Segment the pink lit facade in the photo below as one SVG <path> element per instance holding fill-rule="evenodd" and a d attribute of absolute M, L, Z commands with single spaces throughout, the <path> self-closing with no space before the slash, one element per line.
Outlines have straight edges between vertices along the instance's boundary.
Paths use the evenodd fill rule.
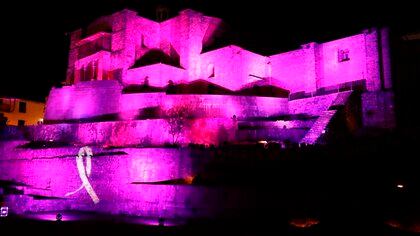
<path fill-rule="evenodd" d="M 367 30 L 362 33 L 345 38 L 325 43 L 310 43 L 302 45 L 301 49 L 273 55 L 267 57 L 246 50 L 234 45 L 202 53 L 202 47 L 211 42 L 211 38 L 221 23 L 220 19 L 206 16 L 192 10 L 181 11 L 178 16 L 160 23 L 146 19 L 129 10 L 125 10 L 109 16 L 103 17 L 92 23 L 82 35 L 82 30 L 77 30 L 71 34 L 71 45 L 66 83 L 73 84 L 84 81 L 116 79 L 124 85 L 131 84 L 142 84 L 146 78 L 151 86 L 165 87 L 170 79 L 176 83 L 188 82 L 200 79 L 208 80 L 214 83 L 233 90 L 238 90 L 250 83 L 266 78 L 272 78 L 270 82 L 294 92 L 313 92 L 321 88 L 359 80 L 366 80 L 367 91 L 375 91 L 391 87 L 388 48 L 385 30 Z M 158 63 L 145 66 L 135 66 L 136 61 L 141 59 L 154 51 L 158 51 L 177 62 L 177 66 Z M 348 60 L 339 61 L 339 51 L 345 51 L 348 55 Z M 378 45 L 386 46 L 381 52 L 384 58 L 379 58 Z M 380 77 L 380 63 L 382 63 L 384 75 Z"/>
<path fill-rule="evenodd" d="M 206 16 L 192 10 L 183 10 L 178 16 L 160 23 L 145 19 L 129 9 L 99 18 L 84 30 L 72 32 L 66 81 L 62 87 L 51 89 L 46 105 L 44 124 L 30 127 L 28 134 L 33 141 L 64 142 L 66 147 L 31 149 L 23 146 L 28 140 L 0 141 L 0 179 L 11 183 L 12 194 L 5 194 L 4 202 L 15 215 L 46 212 L 41 218 L 55 220 L 55 213 L 73 210 L 146 217 L 156 222 L 157 218 L 174 219 L 207 218 L 222 216 L 236 216 L 249 209 L 249 203 L 257 202 L 269 210 L 273 201 L 261 201 L 252 187 L 194 185 L 190 183 L 174 184 L 168 181 L 192 179 L 205 169 L 206 164 L 220 149 L 205 148 L 200 150 L 185 148 L 164 148 L 164 144 L 173 143 L 174 137 L 169 123 L 172 108 L 185 107 L 188 111 L 187 122 L 176 140 L 182 145 L 190 144 L 219 145 L 226 143 L 250 143 L 276 141 L 281 143 L 308 144 L 324 143 L 328 136 L 336 139 L 333 124 L 339 124 L 352 134 L 371 128 L 391 129 L 395 126 L 388 40 L 386 30 L 368 30 L 352 36 L 324 43 L 309 43 L 296 50 L 269 56 L 263 56 L 232 45 L 203 53 L 203 47 L 210 44 L 221 23 L 220 19 Z M 90 167 L 82 168 L 76 157 L 80 147 L 91 146 L 93 153 Z M 91 187 L 75 192 L 87 179 Z M 270 199 L 282 199 L 284 192 Z M 93 189 L 98 199 L 91 197 Z"/>
<path fill-rule="evenodd" d="M 65 86 L 51 90 L 47 103 L 45 114 L 46 122 L 65 123 L 107 116 L 113 116 L 112 122 L 123 122 L 134 121 L 142 123 L 157 122 L 149 119 L 139 118 L 144 110 L 151 109 L 158 110 L 159 115 L 152 119 L 165 119 L 165 114 L 173 107 L 185 104 L 200 112 L 200 122 L 212 124 L 219 123 L 222 118 L 230 125 L 233 116 L 243 123 L 250 119 L 263 119 L 294 115 L 310 116 L 314 125 L 327 110 L 348 104 L 351 96 L 343 92 L 359 90 L 363 93 L 360 106 L 359 127 L 391 128 L 395 125 L 393 111 L 393 99 L 387 30 L 370 29 L 349 37 L 323 43 L 309 43 L 296 50 L 268 56 L 264 56 L 233 45 L 211 51 L 203 52 L 203 47 L 210 44 L 221 23 L 221 19 L 207 16 L 195 11 L 188 9 L 180 12 L 178 16 L 162 22 L 157 22 L 138 16 L 136 12 L 125 10 L 97 19 L 85 29 L 72 32 L 67 75 Z M 168 93 L 169 86 L 188 86 L 199 81 L 224 89 L 230 93 L 195 94 L 191 93 Z M 240 91 L 267 86 L 272 91 L 276 89 L 285 91 L 286 95 L 245 94 Z M 126 92 L 127 88 L 145 86 L 153 88 L 157 91 Z M 332 115 L 329 119 L 323 117 L 325 128 L 336 115 Z M 239 125 L 232 132 L 231 136 L 237 136 Z M 168 133 L 164 127 L 160 127 L 163 137 Z M 185 142 L 193 142 L 192 136 L 184 138 Z M 311 126 L 301 127 L 309 133 Z M 304 139 L 304 131 L 301 136 L 296 142 Z M 346 98 L 336 102 L 337 97 Z M 276 121 L 286 121 L 279 117 Z"/>

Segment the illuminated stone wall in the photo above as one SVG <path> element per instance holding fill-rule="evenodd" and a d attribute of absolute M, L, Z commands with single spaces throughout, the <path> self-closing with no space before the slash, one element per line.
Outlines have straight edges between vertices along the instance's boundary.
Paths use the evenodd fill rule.
<path fill-rule="evenodd" d="M 320 69 L 323 76 L 317 79 L 318 87 L 326 87 L 333 86 L 338 84 L 367 78 L 366 65 L 366 51 L 364 37 L 364 35 L 358 35 L 325 43 L 323 43 L 320 47 L 323 63 Z M 339 50 L 348 50 L 350 60 L 339 62 L 338 56 Z"/>
<path fill-rule="evenodd" d="M 186 82 L 187 75 L 186 70 L 175 67 L 163 64 L 154 64 L 137 68 L 131 69 L 127 71 L 127 76 L 125 82 L 128 84 L 144 84 L 146 80 L 150 86 L 159 87 L 164 87 L 168 85 L 169 80 L 175 83 L 179 83 Z"/>
<path fill-rule="evenodd" d="M 302 48 L 294 51 L 273 55 L 269 57 L 271 68 L 271 76 L 278 81 L 284 88 L 289 89 L 291 93 L 300 91 L 311 92 L 321 88 L 335 86 L 343 83 L 365 79 L 368 91 L 377 91 L 381 89 L 381 81 L 380 74 L 378 45 L 382 45 L 383 50 L 386 55 L 382 63 L 386 64 L 386 83 L 388 88 L 392 86 L 390 82 L 389 61 L 389 54 L 386 33 L 383 33 L 383 38 L 380 43 L 377 36 L 379 31 L 372 29 L 356 35 L 324 43 L 311 43 L 302 45 Z M 341 51 L 346 51 L 349 59 L 340 61 L 339 55 Z"/>
<path fill-rule="evenodd" d="M 93 32 L 89 35 L 80 30 L 74 31 L 71 35 L 71 41 L 67 79 L 67 83 L 76 83 L 81 81 L 80 73 L 86 73 L 86 70 L 90 70 L 89 63 L 93 62 L 97 63 L 97 75 L 92 78 L 98 80 L 116 79 L 125 83 L 133 83 L 133 75 L 127 75 L 128 71 L 135 62 L 151 50 L 160 50 L 164 53 L 170 56 L 179 55 L 180 65 L 189 72 L 185 74 L 185 79 L 196 78 L 200 73 L 196 62 L 202 49 L 203 44 L 208 43 L 221 21 L 217 18 L 205 16 L 198 12 L 191 10 L 185 10 L 180 12 L 178 16 L 160 23 L 152 21 L 137 15 L 136 11 L 124 10 L 106 17 L 105 23 L 110 25 L 110 32 L 105 32 L 110 38 L 110 48 L 98 48 L 94 54 L 88 57 L 81 58 L 80 50 L 87 42 L 94 42 L 98 38 L 97 34 L 104 34 L 104 31 Z M 90 25 L 91 28 L 100 23 L 96 21 Z M 150 79 L 154 79 L 153 75 Z M 119 74 L 114 74 L 118 71 Z"/>
<path fill-rule="evenodd" d="M 45 116 L 45 120 L 68 120 L 97 117 L 114 114 L 123 120 L 133 120 L 140 114 L 140 110 L 149 107 L 159 107 L 163 112 L 175 106 L 184 105 L 191 106 L 191 109 L 201 109 L 203 112 L 200 117 L 219 118 L 230 118 L 234 115 L 239 118 L 254 117 L 260 116 L 264 117 L 275 115 L 284 114 L 288 112 L 287 108 L 288 98 L 245 96 L 213 95 L 167 95 L 163 92 L 157 93 L 144 93 L 122 94 L 122 86 L 115 81 L 91 81 L 61 88 L 53 88 L 50 93 L 47 103 L 47 107 Z"/>
<path fill-rule="evenodd" d="M 315 58 L 314 48 L 316 44 L 309 44 L 301 47 L 304 48 L 288 52 L 278 54 L 270 56 L 269 58 L 271 69 L 271 73 L 270 77 L 276 80 L 279 85 L 280 86 L 289 90 L 291 93 L 303 91 L 310 92 L 316 90 Z"/>
<path fill-rule="evenodd" d="M 89 81 L 91 82 L 80 83 L 70 86 L 66 86 L 62 88 L 53 88 L 50 92 L 49 96 L 47 100 L 45 115 L 45 120 L 59 120 L 78 119 L 111 114 L 118 112 L 119 106 L 119 101 L 121 94 L 122 88 L 117 81 Z"/>
<path fill-rule="evenodd" d="M 266 117 L 274 115 L 285 114 L 288 112 L 287 106 L 289 102 L 287 98 L 264 97 L 242 96 L 212 95 L 167 95 L 164 93 L 139 93 L 135 94 L 125 94 L 121 96 L 120 113 L 126 119 L 135 119 L 133 115 L 138 114 L 138 109 L 149 107 L 158 106 L 164 111 L 166 111 L 173 107 L 184 105 L 189 106 L 191 111 L 200 111 L 199 117 L 218 118 L 231 118 L 235 115 L 237 118 L 260 117 Z"/>
<path fill-rule="evenodd" d="M 56 212 L 70 210 L 98 212 L 109 214 L 119 214 L 146 217 L 177 219 L 193 217 L 216 217 L 220 215 L 227 216 L 241 210 L 246 211 L 246 202 L 253 202 L 252 195 L 247 196 L 245 187 L 238 191 L 237 187 L 219 187 L 157 183 L 155 182 L 180 179 L 195 176 L 200 168 L 205 164 L 209 154 L 202 153 L 197 157 L 187 149 L 149 148 L 141 148 L 105 149 L 93 147 L 92 172 L 88 179 L 100 202 L 95 205 L 85 189 L 66 197 L 66 194 L 80 188 L 81 182 L 76 165 L 76 157 L 79 147 L 53 148 L 36 150 L 16 148 L 16 146 L 25 142 L 0 142 L 0 147 L 4 153 L 0 158 L 0 179 L 13 181 L 25 185 L 16 187 L 23 192 L 18 194 L 6 195 L 3 203 L 9 207 L 9 213 L 24 214 L 28 217 L 31 213 L 49 212 Z M 51 219 L 43 220 L 55 220 L 55 213 Z"/>
<path fill-rule="evenodd" d="M 194 116 L 197 120 L 192 127 L 201 127 L 202 134 L 199 138 L 185 137 L 186 143 L 195 140 L 208 140 L 204 143 L 216 143 L 217 131 L 220 127 L 219 121 L 224 120 L 228 121 L 234 116 L 240 120 L 249 119 L 263 119 L 287 115 L 306 115 L 314 117 L 323 115 L 333 105 L 343 88 L 353 90 L 355 84 L 364 85 L 363 92 L 368 92 L 363 99 L 365 125 L 384 127 L 383 122 L 394 122 L 392 107 L 382 103 L 391 104 L 392 96 L 388 96 L 381 92 L 392 88 L 391 80 L 388 36 L 385 29 L 368 29 L 358 34 L 328 42 L 318 43 L 313 42 L 302 45 L 299 49 L 269 56 L 264 56 L 233 45 L 209 51 L 203 52 L 203 47 L 211 44 L 215 34 L 221 29 L 221 19 L 204 15 L 188 8 L 172 18 L 162 22 L 157 22 L 138 16 L 135 11 L 125 10 L 97 19 L 84 30 L 77 30 L 71 34 L 71 38 L 67 79 L 68 86 L 51 89 L 46 108 L 45 120 L 55 122 L 79 122 L 111 120 L 132 121 L 132 122 L 72 125 L 71 130 L 87 129 L 96 130 L 97 135 L 111 135 L 110 143 L 123 144 L 122 139 L 126 140 L 127 144 L 142 143 L 142 139 L 148 139 L 151 127 L 162 132 L 162 136 L 150 139 L 160 144 L 168 141 L 165 137 L 167 128 L 163 127 L 166 111 L 176 106 L 185 106 L 194 111 Z M 158 91 L 164 91 L 171 80 L 174 85 L 185 84 L 200 80 L 221 87 L 218 92 L 230 90 L 237 94 L 254 86 L 268 86 L 303 95 L 288 99 L 279 97 L 247 96 L 236 96 L 211 94 L 166 94 L 162 92 L 151 93 L 146 91 L 135 93 L 126 93 L 124 89 L 146 84 Z M 77 133 L 75 140 L 104 143 L 103 138 L 95 138 L 83 135 L 85 131 Z M 391 116 L 383 120 L 377 118 L 368 118 L 374 109 L 379 109 L 378 114 L 387 111 L 380 117 Z M 148 61 L 144 59 L 153 52 L 158 52 L 157 61 Z M 198 131 L 188 135 L 197 136 Z M 170 62 L 163 63 L 167 58 Z M 127 128 L 127 123 L 133 127 Z M 125 131 L 127 137 L 122 137 Z M 148 121 L 140 119 L 153 119 Z"/>
<path fill-rule="evenodd" d="M 178 16 L 160 23 L 146 19 L 129 10 L 124 10 L 111 15 L 99 22 L 107 22 L 111 28 L 110 32 L 99 31 L 91 35 L 83 35 L 81 30 L 72 33 L 69 60 L 68 83 L 80 82 L 80 69 L 89 74 L 89 78 L 96 80 L 116 79 L 126 84 L 142 84 L 147 77 L 151 85 L 161 87 L 166 86 L 169 80 L 176 82 L 185 82 L 201 79 L 205 79 L 229 89 L 237 90 L 249 83 L 270 77 L 272 84 L 294 92 L 304 91 L 311 92 L 323 87 L 328 87 L 347 82 L 366 79 L 368 91 L 381 90 L 381 79 L 387 89 L 391 86 L 389 68 L 389 46 L 386 30 L 371 29 L 352 36 L 324 43 L 307 43 L 297 50 L 277 54 L 267 57 L 251 52 L 234 45 L 202 53 L 203 45 L 207 45 L 212 42 L 213 35 L 219 29 L 221 20 L 214 17 L 205 16 L 201 13 L 188 9 L 180 12 Z M 159 64 L 136 68 L 132 68 L 136 61 L 152 50 L 158 50 L 170 57 L 179 59 L 179 67 Z M 78 50 L 86 44 L 99 40 L 104 37 L 110 37 L 110 49 L 104 49 L 98 48 L 97 52 L 89 56 L 80 58 Z M 340 61 L 340 51 L 345 51 L 348 56 L 346 60 Z M 384 78 L 380 78 L 380 64 L 384 65 Z M 91 24 L 91 28 L 99 24 L 96 20 Z M 74 80 L 69 79 L 73 74 Z"/>
<path fill-rule="evenodd" d="M 396 123 L 395 119 L 394 96 L 393 92 L 385 91 L 380 93 L 376 92 L 364 93 L 362 96 L 362 117 L 364 126 L 370 128 L 382 128 L 389 129 L 395 128 Z"/>
<path fill-rule="evenodd" d="M 99 144 L 113 146 L 135 145 L 146 146 L 153 146 L 173 143 L 173 137 L 169 132 L 169 126 L 166 120 L 162 119 L 151 119 L 147 120 L 105 122 L 45 125 L 32 127 L 32 139 L 39 141 L 46 141 L 50 140 L 74 143 L 93 144 Z M 233 119 L 214 118 L 214 119 L 204 118 L 206 119 L 195 119 L 188 122 L 187 127 L 178 134 L 178 142 L 182 143 L 217 144 L 221 141 L 233 141 L 236 130 L 236 125 Z"/>
<path fill-rule="evenodd" d="M 331 94 L 300 99 L 289 101 L 289 113 L 292 114 L 307 114 L 312 116 L 316 116 L 321 114 L 321 112 L 328 110 L 328 109 L 338 97 L 339 93 L 334 93 L 332 94 Z"/>
<path fill-rule="evenodd" d="M 200 55 L 200 59 L 198 62 L 201 69 L 200 78 L 204 79 L 221 86 L 233 90 L 238 90 L 250 83 L 262 80 L 267 77 L 267 70 L 269 69 L 267 63 L 267 57 L 248 51 L 234 45 L 229 46 L 204 53 Z"/>

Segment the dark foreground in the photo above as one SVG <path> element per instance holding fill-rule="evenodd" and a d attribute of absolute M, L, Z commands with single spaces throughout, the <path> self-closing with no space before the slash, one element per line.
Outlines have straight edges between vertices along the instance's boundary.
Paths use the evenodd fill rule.
<path fill-rule="evenodd" d="M 139 235 L 404 235 L 416 235 L 412 232 L 394 227 L 378 220 L 366 221 L 360 221 L 356 219 L 330 219 L 313 226 L 305 228 L 294 226 L 284 218 L 273 216 L 261 216 L 258 221 L 212 221 L 199 222 L 199 220 L 191 221 L 184 225 L 174 226 L 152 226 L 126 222 L 125 217 L 96 216 L 98 218 L 78 221 L 45 221 L 17 218 L 12 216 L 1 220 L 0 227 L 3 235 L 37 234 L 58 235 L 111 235 L 116 233 L 120 235 L 134 234 Z"/>
<path fill-rule="evenodd" d="M 215 155 L 210 157 L 208 165 L 201 171 L 192 184 L 202 185 L 231 186 L 246 189 L 247 199 L 253 199 L 242 209 L 238 209 L 237 214 L 222 216 L 212 219 L 184 219 L 175 223 L 170 219 L 145 219 L 122 216 L 101 215 L 83 212 L 60 212 L 63 216 L 63 221 L 56 221 L 55 217 L 58 212 L 50 212 L 48 217 L 11 216 L 0 218 L 1 235 L 5 232 L 16 235 L 26 232 L 39 234 L 66 235 L 134 234 L 141 235 L 413 235 L 420 230 L 420 181 L 419 166 L 415 152 L 417 148 L 415 139 L 403 141 L 396 137 L 385 137 L 360 140 L 353 140 L 351 144 L 338 144 L 324 148 L 305 148 L 282 150 L 275 146 L 266 148 L 236 146 L 214 151 Z M 239 196 L 237 201 L 241 201 L 243 197 Z"/>

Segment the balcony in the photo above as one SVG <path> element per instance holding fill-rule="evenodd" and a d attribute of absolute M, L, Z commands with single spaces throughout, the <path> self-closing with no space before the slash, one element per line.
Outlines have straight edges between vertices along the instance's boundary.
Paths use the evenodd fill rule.
<path fill-rule="evenodd" d="M 96 53 L 100 51 L 111 51 L 111 34 L 103 32 L 100 32 L 82 40 L 78 43 L 79 48 L 78 49 L 78 59 L 81 59 Z"/>

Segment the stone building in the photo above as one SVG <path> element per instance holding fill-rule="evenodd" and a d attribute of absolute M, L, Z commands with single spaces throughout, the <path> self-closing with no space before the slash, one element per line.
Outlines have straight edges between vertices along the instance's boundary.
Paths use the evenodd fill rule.
<path fill-rule="evenodd" d="M 233 142 L 267 140 L 314 144 L 324 135 L 330 131 L 329 127 L 334 119 L 352 133 L 371 128 L 387 129 L 395 127 L 388 33 L 386 29 L 368 29 L 358 34 L 328 42 L 320 43 L 311 42 L 303 45 L 297 50 L 266 56 L 232 45 L 209 51 L 202 51 L 212 41 L 222 22 L 219 18 L 207 16 L 193 10 L 188 9 L 179 12 L 178 16 L 159 22 L 147 19 L 130 10 L 125 10 L 97 19 L 85 28 L 72 32 L 71 37 L 67 75 L 64 86 L 52 89 L 46 105 L 45 122 L 50 124 L 39 128 L 45 130 L 56 139 L 60 139 L 59 133 L 72 132 L 65 136 L 84 143 L 97 143 L 113 145 L 139 144 L 146 143 L 161 144 L 170 141 L 169 110 L 183 105 L 189 108 L 189 124 L 182 132 L 179 142 L 185 143 L 218 144 L 221 140 Z M 37 139 L 47 139 L 38 134 Z M 220 131 L 226 134 L 221 138 Z"/>
<path fill-rule="evenodd" d="M 16 126 L 20 126 L 41 124 L 43 121 L 44 111 L 45 107 L 45 103 L 23 99 L 7 97 L 0 97 L 0 119 L 4 121 L 5 125 Z"/>

